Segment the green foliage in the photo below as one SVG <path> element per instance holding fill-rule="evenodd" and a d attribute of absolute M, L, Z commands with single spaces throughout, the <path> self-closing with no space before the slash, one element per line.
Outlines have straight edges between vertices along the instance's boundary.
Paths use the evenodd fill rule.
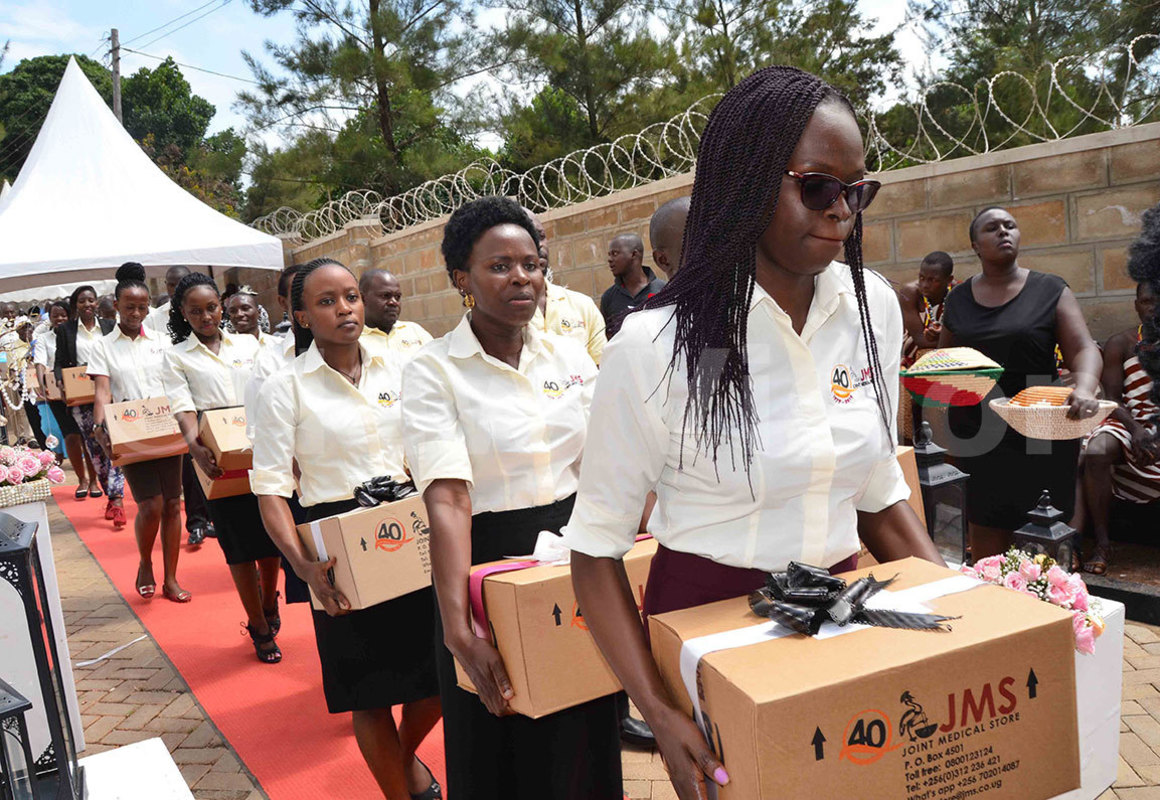
<path fill-rule="evenodd" d="M 191 88 L 172 58 L 168 58 L 154 69 L 142 68 L 122 81 L 123 125 L 133 138 L 140 141 L 151 135 L 158 150 L 174 145 L 187 152 L 200 144 L 216 111 L 215 107 L 205 99 L 192 93 Z"/>
<path fill-rule="evenodd" d="M 267 51 L 287 77 L 275 77 L 249 54 L 244 54 L 261 88 L 241 95 L 239 99 L 256 129 L 280 125 L 293 132 L 320 128 L 335 138 L 328 172 L 316 176 L 334 190 L 358 187 L 393 194 L 439 174 L 451 164 L 459 164 L 465 150 L 463 140 L 445 125 L 446 109 L 456 100 L 447 88 L 459 77 L 477 69 L 471 10 L 455 0 L 426 3 L 408 0 L 250 0 L 251 7 L 260 14 L 291 13 L 298 24 L 298 36 L 292 44 L 267 44 Z M 278 194 L 270 186 L 257 194 Z"/>
<path fill-rule="evenodd" d="M 66 54 L 24 59 L 10 72 L 0 76 L 0 123 L 6 135 L 0 140 L 0 179 L 14 180 L 30 151 L 54 97 L 70 57 Z M 99 63 L 83 55 L 74 55 L 81 69 L 103 98 L 111 104 L 112 84 L 108 71 Z"/>
<path fill-rule="evenodd" d="M 522 172 L 560 156 L 590 145 L 590 132 L 584 113 L 574 98 L 562 90 L 548 86 L 541 90 L 528 106 L 515 106 L 503 119 L 502 124 L 505 135 L 505 144 L 499 159 L 504 166 L 518 172 Z"/>
<path fill-rule="evenodd" d="M 312 209 L 331 198 L 320 178 L 329 168 L 332 143 L 326 133 L 321 131 L 307 131 L 286 148 L 272 150 L 260 143 L 252 147 L 249 154 L 250 170 L 250 182 L 245 194 L 243 219 L 250 221 L 284 206 L 304 212 Z"/>

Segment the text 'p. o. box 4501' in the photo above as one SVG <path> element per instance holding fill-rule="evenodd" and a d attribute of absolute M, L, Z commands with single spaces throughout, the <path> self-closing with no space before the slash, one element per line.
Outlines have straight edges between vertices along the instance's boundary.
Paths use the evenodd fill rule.
<path fill-rule="evenodd" d="M 355 510 L 297 526 L 298 534 L 308 552 L 316 560 L 337 559 L 333 571 L 333 584 L 349 601 L 352 610 L 365 609 L 431 585 L 431 566 L 429 549 L 430 533 L 426 508 L 419 494 L 401 500 Z M 323 608 L 312 592 L 312 603 L 317 610 Z"/>
<path fill-rule="evenodd" d="M 721 800 L 785 800 L 847 798 L 862 800 L 949 800 L 972 797 L 994 800 L 1045 800 L 1080 786 L 1072 614 L 1038 599 L 994 585 L 983 585 L 928 601 L 935 613 L 957 617 L 950 632 L 863 628 L 829 638 L 813 638 L 796 634 L 705 654 L 695 678 L 708 739 L 726 767 L 731 782 L 718 793 Z M 768 624 L 752 614 L 744 597 L 650 617 L 652 649 L 669 690 L 688 711 L 692 708 L 679 665 L 683 643 L 703 636 Z M 914 558 L 875 566 L 872 571 L 879 580 L 899 574 L 892 592 L 935 582 L 957 573 Z M 862 570 L 843 576 L 852 581 L 871 570 Z"/>

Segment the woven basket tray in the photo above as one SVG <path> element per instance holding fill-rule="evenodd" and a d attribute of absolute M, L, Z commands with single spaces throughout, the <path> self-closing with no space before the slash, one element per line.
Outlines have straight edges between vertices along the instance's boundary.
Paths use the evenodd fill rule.
<path fill-rule="evenodd" d="M 1081 419 L 1071 419 L 1067 418 L 1068 406 L 1011 406 L 1008 397 L 990 401 L 990 408 L 1016 431 L 1028 438 L 1048 440 L 1065 440 L 1078 439 L 1088 435 L 1116 408 L 1116 403 L 1104 400 L 1099 401 L 1099 409 L 1094 416 Z"/>
<path fill-rule="evenodd" d="M 966 406 L 978 404 L 994 386 L 998 377 L 1002 374 L 1002 369 L 981 369 L 975 370 L 948 371 L 944 373 L 930 372 L 919 374 L 901 374 L 903 385 L 920 405 L 931 407 Z"/>
<path fill-rule="evenodd" d="M 0 486 L 0 508 L 7 507 L 44 500 L 51 496 L 50 483 L 47 479 L 41 479 L 13 486 Z"/>

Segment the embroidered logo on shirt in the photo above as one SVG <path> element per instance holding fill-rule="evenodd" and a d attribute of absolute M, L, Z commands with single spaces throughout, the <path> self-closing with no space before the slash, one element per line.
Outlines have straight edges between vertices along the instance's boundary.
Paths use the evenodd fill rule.
<path fill-rule="evenodd" d="M 378 404 L 382 407 L 390 408 L 399 400 L 399 393 L 397 392 L 386 391 L 378 393 Z"/>
<path fill-rule="evenodd" d="M 581 319 L 574 320 L 562 317 L 560 320 L 560 325 L 561 331 L 566 333 L 576 329 L 582 330 L 586 327 L 585 322 Z"/>
<path fill-rule="evenodd" d="M 558 399 L 571 387 L 577 385 L 583 386 L 585 380 L 579 375 L 571 375 L 568 378 L 558 382 L 549 380 L 544 382 L 543 390 L 546 396 L 552 399 Z"/>
<path fill-rule="evenodd" d="M 844 364 L 836 364 L 831 373 L 831 391 L 833 399 L 836 403 L 846 404 L 851 401 L 856 390 L 871 383 L 872 370 L 868 367 L 856 371 Z"/>

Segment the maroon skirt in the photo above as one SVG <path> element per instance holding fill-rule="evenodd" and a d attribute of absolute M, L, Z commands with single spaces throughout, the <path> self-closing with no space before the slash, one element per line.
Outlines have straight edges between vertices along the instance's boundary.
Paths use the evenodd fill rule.
<path fill-rule="evenodd" d="M 702 605 L 726 599 L 745 596 L 764 585 L 769 573 L 759 569 L 749 569 L 726 566 L 704 557 L 671 550 L 660 544 L 651 564 L 643 605 L 643 614 L 646 633 L 648 616 Z M 858 556 L 856 554 L 828 568 L 832 575 L 856 569 Z"/>

